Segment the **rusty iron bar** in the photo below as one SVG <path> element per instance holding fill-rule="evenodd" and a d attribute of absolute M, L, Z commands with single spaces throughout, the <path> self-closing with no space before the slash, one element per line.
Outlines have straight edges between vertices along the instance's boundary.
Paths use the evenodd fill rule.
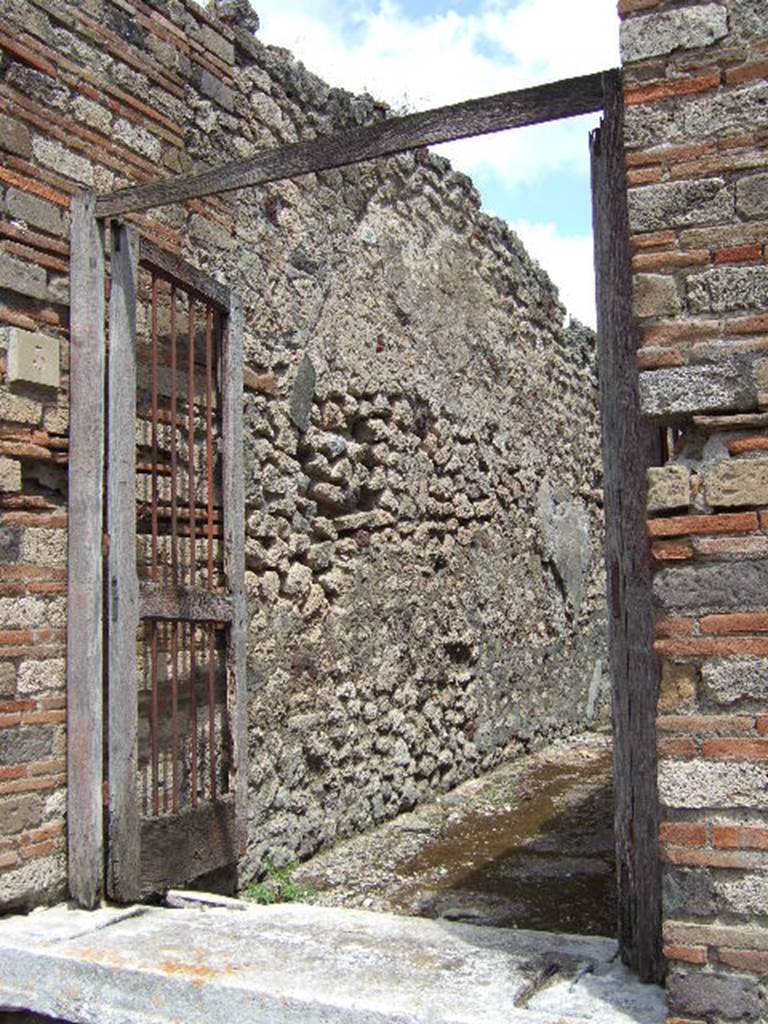
<path fill-rule="evenodd" d="M 151 318 L 151 392 L 152 413 L 151 420 L 152 472 L 151 488 L 152 498 L 152 528 L 151 551 L 152 578 L 156 580 L 158 576 L 158 525 L 157 521 L 158 491 L 157 465 L 158 461 L 158 319 L 158 279 L 153 273 L 152 277 Z"/>
<path fill-rule="evenodd" d="M 171 570 L 172 580 L 175 585 L 178 581 L 178 549 L 177 526 L 177 489 L 178 485 L 177 466 L 177 350 L 176 323 L 176 285 L 172 283 L 170 299 L 170 316 L 171 350 L 170 355 L 171 369 L 171 416 L 170 420 L 171 442 Z"/>
<path fill-rule="evenodd" d="M 190 657 L 190 693 L 191 700 L 190 721 L 190 730 L 192 739 L 191 762 L 191 788 L 192 806 L 197 807 L 198 791 L 198 740 L 197 707 L 196 676 L 197 669 L 196 660 L 196 644 L 195 631 L 196 627 L 194 623 L 189 623 L 190 639 L 189 647 Z"/>
<path fill-rule="evenodd" d="M 171 758 L 172 779 L 171 784 L 171 806 L 173 813 L 178 813 L 179 806 L 178 795 L 178 742 L 179 738 L 178 719 L 178 621 L 171 621 L 171 699 L 172 703 L 171 714 L 172 729 Z"/>
<path fill-rule="evenodd" d="M 210 794 L 211 802 L 215 802 L 217 797 L 216 758 L 215 729 L 215 648 L 213 623 L 208 623 L 208 669 L 207 678 L 209 750 Z"/>
<path fill-rule="evenodd" d="M 188 414 L 188 488 L 190 552 L 190 585 L 195 587 L 196 579 L 196 513 L 194 447 L 194 375 L 195 359 L 194 344 L 195 322 L 195 301 L 190 294 L 189 300 L 188 323 L 188 369 L 187 392 Z"/>
<path fill-rule="evenodd" d="M 206 381 L 206 461 L 207 483 L 207 508 L 208 512 L 207 533 L 207 557 L 208 585 L 210 589 L 214 589 L 213 528 L 213 425 L 212 412 L 213 366 L 212 353 L 213 313 L 212 308 L 209 304 L 206 308 L 205 339 Z"/>
<path fill-rule="evenodd" d="M 159 721 L 159 705 L 157 659 L 157 622 L 151 619 L 150 628 L 151 684 L 152 688 L 151 719 L 151 746 L 152 768 L 152 812 L 155 817 L 159 815 L 159 739 L 158 735 Z"/>

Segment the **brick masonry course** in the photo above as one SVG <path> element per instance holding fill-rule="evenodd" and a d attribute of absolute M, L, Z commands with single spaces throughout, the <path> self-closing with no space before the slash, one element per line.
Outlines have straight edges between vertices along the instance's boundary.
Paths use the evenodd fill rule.
<path fill-rule="evenodd" d="M 768 823 L 763 722 L 768 694 L 765 505 L 765 425 L 760 410 L 768 401 L 764 360 L 768 279 L 766 275 L 768 82 L 765 57 L 768 34 L 764 5 L 747 0 L 683 4 L 629 0 L 620 4 L 627 93 L 626 132 L 630 218 L 635 254 L 635 310 L 643 343 L 640 364 L 641 405 L 659 423 L 674 426 L 674 455 L 649 474 L 649 533 L 653 542 L 658 651 L 662 658 L 658 783 L 664 821 L 660 836 L 664 865 L 665 952 L 671 963 L 667 989 L 672 1023 L 768 1019 L 768 1006 L 759 979 L 766 966 L 765 830 Z M 691 926 L 726 914 L 734 929 Z M 647 279 L 655 274 L 668 280 L 650 295 Z M 666 314 L 661 296 L 674 294 L 679 306 Z M 689 486 L 687 505 L 674 483 L 686 479 Z"/>

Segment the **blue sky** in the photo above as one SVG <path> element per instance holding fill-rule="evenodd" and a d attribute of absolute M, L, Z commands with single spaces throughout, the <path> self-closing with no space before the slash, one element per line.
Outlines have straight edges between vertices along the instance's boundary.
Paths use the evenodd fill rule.
<path fill-rule="evenodd" d="M 288 47 L 309 68 L 330 83 L 358 92 L 366 91 L 404 111 L 418 110 L 612 67 L 619 63 L 616 0 L 316 0 L 251 0 L 261 19 L 261 41 Z M 441 146 L 438 150 L 475 181 L 487 210 L 507 220 L 554 280 L 570 313 L 594 325 L 589 184 L 588 133 L 598 120 L 593 116 Z"/>

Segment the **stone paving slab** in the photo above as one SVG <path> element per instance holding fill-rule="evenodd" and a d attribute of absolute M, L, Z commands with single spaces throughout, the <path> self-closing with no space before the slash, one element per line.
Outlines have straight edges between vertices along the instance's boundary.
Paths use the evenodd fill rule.
<path fill-rule="evenodd" d="M 662 990 L 640 984 L 617 962 L 614 940 L 482 927 L 358 910 L 299 905 L 221 907 L 184 905 L 176 909 L 151 907 L 105 908 L 90 914 L 61 907 L 0 920 L 0 1009 L 28 1009 L 80 1024 L 271 1024 L 595 1024 L 663 1024 L 667 1016 Z"/>

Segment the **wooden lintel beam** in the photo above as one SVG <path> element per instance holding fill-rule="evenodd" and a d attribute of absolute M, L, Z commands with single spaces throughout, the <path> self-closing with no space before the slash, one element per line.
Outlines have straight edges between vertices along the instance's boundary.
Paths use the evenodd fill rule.
<path fill-rule="evenodd" d="M 294 177 L 309 173 L 353 164 L 421 147 L 599 111 L 604 105 L 604 76 L 617 76 L 616 70 L 591 74 L 385 120 L 365 127 L 271 150 L 215 168 L 130 187 L 97 197 L 96 216 L 107 217 Z"/>

